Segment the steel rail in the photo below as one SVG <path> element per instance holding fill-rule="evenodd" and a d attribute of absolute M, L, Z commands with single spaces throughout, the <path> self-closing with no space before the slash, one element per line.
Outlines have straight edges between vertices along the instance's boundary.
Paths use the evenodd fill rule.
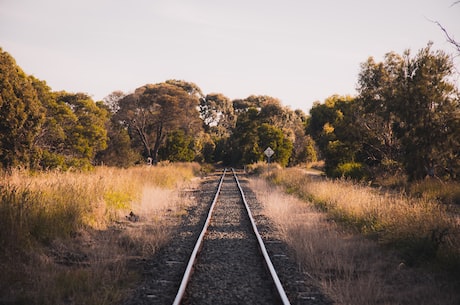
<path fill-rule="evenodd" d="M 202 246 L 204 238 L 210 223 L 213 211 L 220 193 L 227 169 L 225 169 L 220 179 L 217 190 L 207 216 L 205 223 L 192 252 L 179 288 L 173 303 L 173 305 L 179 305 L 185 293 L 186 287 L 190 279 L 194 263 L 195 263 L 197 255 Z M 259 248 L 264 258 L 266 266 L 269 271 L 281 301 L 283 305 L 290 305 L 290 302 L 281 283 L 274 267 L 258 230 L 241 186 L 234 169 L 232 168 L 233 177 L 238 186 L 239 192 L 252 225 L 253 232 L 258 240 Z"/>
<path fill-rule="evenodd" d="M 234 169 L 232 167 L 232 173 L 240 191 L 241 197 L 243 201 L 251 222 L 254 233 L 256 235 L 259 245 L 259 247 L 263 255 L 268 269 L 271 275 L 276 288 L 281 300 L 283 305 L 290 305 L 290 302 L 283 287 L 274 267 L 269 256 L 265 246 L 261 237 L 259 233 L 254 219 L 251 212 L 243 191 Z"/>
<path fill-rule="evenodd" d="M 216 204 L 224 179 L 227 169 L 224 169 L 223 175 L 220 179 L 219 185 L 212 203 L 206 220 L 203 228 L 198 238 L 185 271 L 179 288 L 173 303 L 173 305 L 179 305 L 184 295 L 186 287 L 189 281 L 194 263 L 195 263 L 196 257 L 202 245 L 204 238 L 206 232 L 209 226 L 211 219 L 212 213 Z"/>

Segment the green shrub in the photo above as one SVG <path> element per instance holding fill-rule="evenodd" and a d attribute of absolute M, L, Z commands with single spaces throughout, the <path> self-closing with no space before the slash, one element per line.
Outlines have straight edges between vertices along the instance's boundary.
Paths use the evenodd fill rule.
<path fill-rule="evenodd" d="M 68 168 L 65 164 L 65 160 L 64 156 L 55 153 L 51 153 L 51 152 L 44 150 L 41 156 L 40 165 L 42 169 L 47 169 L 47 170 L 60 168 L 64 170 Z"/>
<path fill-rule="evenodd" d="M 343 163 L 338 165 L 334 172 L 334 176 L 336 177 L 340 177 L 349 178 L 357 180 L 362 180 L 368 178 L 369 174 L 367 170 L 363 164 L 362 163 L 354 162 L 346 162 L 348 163 Z"/>

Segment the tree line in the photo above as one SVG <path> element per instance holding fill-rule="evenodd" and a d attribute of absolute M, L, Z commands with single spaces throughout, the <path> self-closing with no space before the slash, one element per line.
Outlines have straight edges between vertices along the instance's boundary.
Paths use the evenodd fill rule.
<path fill-rule="evenodd" d="M 264 159 L 263 151 L 269 146 L 277 153 L 273 160 L 284 166 L 302 163 L 316 158 L 313 140 L 307 135 L 305 127 L 307 116 L 300 110 L 293 111 L 287 107 L 283 107 L 278 99 L 267 96 L 250 96 L 245 99 L 232 100 L 220 93 L 204 94 L 195 83 L 177 80 L 169 80 L 162 83 L 145 85 L 128 94 L 118 91 L 111 93 L 104 102 L 110 113 L 108 132 L 110 140 L 109 146 L 97 156 L 98 161 L 117 166 L 124 166 L 149 159 L 153 164 L 163 160 L 176 161 L 192 161 L 238 165 L 253 163 Z M 125 153 L 119 154 L 120 149 Z"/>
<path fill-rule="evenodd" d="M 125 167 L 140 163 L 164 161 L 195 161 L 239 166 L 264 160 L 264 150 L 270 146 L 275 152 L 271 160 L 283 166 L 292 166 L 321 159 L 325 160 L 325 171 L 330 176 L 348 176 L 360 179 L 371 179 L 377 175 L 404 174 L 414 181 L 428 175 L 458 180 L 460 171 L 460 110 L 458 89 L 455 84 L 456 71 L 451 57 L 441 51 L 433 51 L 430 43 L 413 57 L 409 50 L 401 55 L 391 52 L 386 55 L 383 62 L 377 62 L 371 57 L 362 64 L 358 80 L 357 97 L 332 95 L 322 103 L 316 102 L 308 115 L 301 111 L 284 107 L 278 99 L 268 96 L 254 96 L 232 100 L 220 93 L 204 94 L 196 84 L 180 80 L 168 80 L 161 83 L 144 85 L 129 93 L 114 91 L 102 101 L 94 101 L 85 93 L 53 92 L 44 82 L 23 72 L 12 56 L 0 49 L 0 165 L 6 169 L 19 166 L 35 169 L 61 169 L 89 167 L 99 164 Z"/>
<path fill-rule="evenodd" d="M 34 169 L 52 169 L 87 168 L 99 164 L 125 167 L 137 164 L 154 163 L 161 161 L 192 161 L 241 165 L 264 160 L 263 151 L 270 145 L 275 152 L 273 160 L 285 166 L 298 164 L 315 158 L 314 143 L 305 131 L 306 115 L 300 110 L 293 111 L 283 106 L 278 99 L 267 96 L 251 96 L 245 99 L 231 100 L 221 93 L 204 94 L 196 84 L 179 80 L 170 80 L 160 83 L 141 86 L 131 93 L 113 92 L 101 101 L 95 101 L 85 93 L 53 92 L 46 82 L 26 74 L 16 63 L 13 57 L 0 49 L 0 162 L 4 169 L 19 167 Z"/>

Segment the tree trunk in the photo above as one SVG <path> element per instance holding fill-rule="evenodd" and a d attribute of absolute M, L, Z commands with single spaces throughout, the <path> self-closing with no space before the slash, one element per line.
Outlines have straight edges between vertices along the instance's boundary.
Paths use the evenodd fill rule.
<path fill-rule="evenodd" d="M 152 150 L 152 154 L 151 156 L 153 160 L 153 164 L 155 164 L 155 166 L 158 162 L 158 153 L 161 143 L 163 139 L 163 125 L 161 122 L 157 128 L 156 137 L 154 146 Z"/>
<path fill-rule="evenodd" d="M 149 143 L 147 136 L 140 127 L 136 126 L 134 126 L 140 138 L 142 143 L 143 143 L 144 149 L 147 153 L 147 158 L 153 158 Z"/>

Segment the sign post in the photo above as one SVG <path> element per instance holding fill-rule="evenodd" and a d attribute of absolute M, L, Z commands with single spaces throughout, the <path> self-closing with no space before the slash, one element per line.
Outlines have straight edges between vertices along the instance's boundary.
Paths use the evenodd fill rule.
<path fill-rule="evenodd" d="M 270 160 L 272 155 L 273 157 L 274 152 L 272 148 L 270 147 L 268 147 L 264 152 L 265 156 L 266 155 L 268 159 L 268 171 L 270 174 Z"/>

